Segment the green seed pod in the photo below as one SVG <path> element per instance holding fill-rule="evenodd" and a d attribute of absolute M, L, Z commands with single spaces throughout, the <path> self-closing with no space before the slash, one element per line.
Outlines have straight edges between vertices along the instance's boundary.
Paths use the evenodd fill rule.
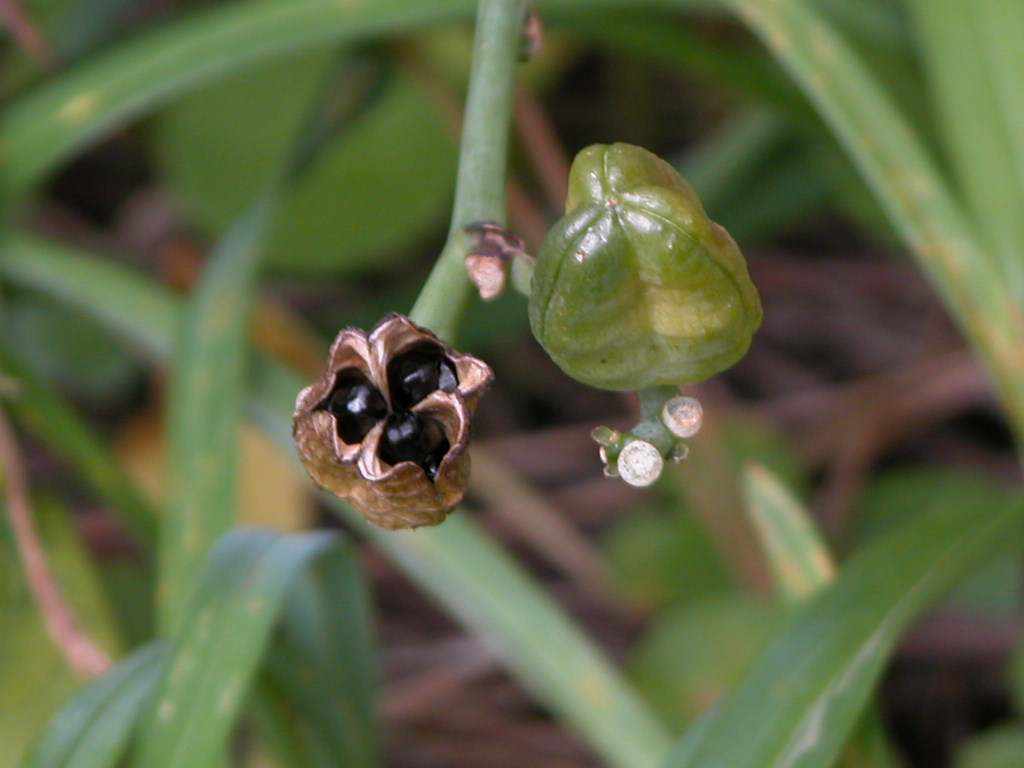
<path fill-rule="evenodd" d="M 708 218 L 697 195 L 669 164 L 641 147 L 620 143 L 587 147 L 578 154 L 571 167 L 566 215 L 550 231 L 537 260 L 528 310 L 533 333 L 552 359 L 570 376 L 591 386 L 613 390 L 633 390 L 662 385 L 675 385 L 703 380 L 733 365 L 745 354 L 762 318 L 760 300 L 737 245 L 723 228 Z"/>

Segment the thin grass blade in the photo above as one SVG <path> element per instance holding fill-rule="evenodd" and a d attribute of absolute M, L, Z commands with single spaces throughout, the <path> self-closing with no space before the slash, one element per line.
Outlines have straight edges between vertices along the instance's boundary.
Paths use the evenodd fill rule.
<path fill-rule="evenodd" d="M 158 586 L 160 625 L 165 634 L 176 630 L 201 575 L 201 566 L 214 542 L 234 524 L 236 509 L 238 447 L 249 306 L 254 286 L 260 243 L 268 227 L 274 198 L 267 193 L 246 213 L 219 245 L 184 314 L 176 348 L 169 399 L 168 502 L 160 533 Z"/>
<path fill-rule="evenodd" d="M 1020 364 L 1020 351 L 1024 346 L 1024 316 L 995 256 L 982 247 L 977 232 L 917 135 L 865 63 L 812 4 L 805 0 L 765 3 L 754 0 L 725 0 L 759 36 L 802 87 L 851 156 L 902 237 L 941 294 L 952 314 L 987 366 L 999 390 L 1018 438 L 1024 438 L 1024 368 Z"/>
<path fill-rule="evenodd" d="M 1024 529 L 1024 503 L 997 510 L 962 505 L 925 514 L 904 524 L 849 560 L 834 583 L 797 611 L 790 626 L 772 642 L 737 689 L 715 711 L 696 738 L 686 741 L 686 748 L 669 759 L 668 766 L 711 768 L 824 768 L 832 764 L 859 718 L 900 636 L 913 621 L 945 595 L 959 581 L 1019 541 Z"/>
<path fill-rule="evenodd" d="M 761 465 L 748 465 L 743 471 L 742 488 L 748 514 L 764 550 L 779 593 L 788 602 L 797 604 L 831 583 L 835 576 L 835 565 L 807 510 L 771 472 Z"/>
<path fill-rule="evenodd" d="M 164 642 L 155 641 L 134 652 L 73 697 L 52 720 L 43 736 L 26 759 L 23 768 L 111 768 L 120 764 L 128 751 L 133 731 L 142 711 L 154 692 L 166 662 L 168 649 Z"/>
<path fill-rule="evenodd" d="M 53 451 L 69 463 L 101 500 L 105 501 L 143 548 L 151 550 L 155 543 L 157 514 L 106 444 L 78 415 L 60 395 L 34 374 L 4 341 L 0 339 L 0 375 L 10 381 L 15 390 L 5 400 L 20 423 L 29 429 Z"/>
<path fill-rule="evenodd" d="M 366 768 L 379 764 L 375 719 L 376 664 L 369 597 L 355 553 L 347 550 L 345 557 L 322 558 L 314 568 L 303 573 L 288 597 L 280 627 L 264 668 L 262 686 L 265 695 L 271 697 L 277 714 L 278 747 L 285 765 L 341 765 Z"/>
<path fill-rule="evenodd" d="M 946 148 L 972 213 L 988 247 L 1000 257 L 1004 274 L 1018 297 L 1024 297 L 1024 132 L 1024 3 L 1003 0 L 973 0 L 969 2 L 936 2 L 932 0 L 912 0 L 908 2 L 918 34 Z"/>
<path fill-rule="evenodd" d="M 302 534 L 288 536 L 260 530 L 233 530 L 215 546 L 198 589 L 183 618 L 181 628 L 174 639 L 167 666 L 141 728 L 136 765 L 140 768 L 162 768 L 172 766 L 196 768 L 218 764 L 225 754 L 231 732 L 244 705 L 247 692 L 258 669 L 285 598 L 301 571 L 318 558 L 332 552 L 341 557 L 330 534 Z"/>

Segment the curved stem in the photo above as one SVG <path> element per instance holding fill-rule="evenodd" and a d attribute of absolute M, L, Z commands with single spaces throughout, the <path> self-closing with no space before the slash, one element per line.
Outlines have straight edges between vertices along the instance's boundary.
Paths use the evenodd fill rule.
<path fill-rule="evenodd" d="M 466 225 L 486 221 L 505 225 L 506 214 L 505 192 L 508 142 L 525 7 L 525 0 L 481 0 L 478 10 L 476 36 L 461 144 L 455 200 L 448 241 L 409 315 L 414 321 L 427 327 L 446 340 L 453 340 L 459 320 L 471 294 L 471 285 L 466 275 L 464 260 L 469 242 L 463 232 Z"/>
<path fill-rule="evenodd" d="M 42 616 L 46 630 L 72 670 L 81 677 L 89 678 L 101 675 L 111 666 L 111 661 L 104 651 L 90 638 L 67 600 L 50 567 L 34 521 L 26 473 L 12 428 L 2 410 L 0 410 L 0 466 L 5 476 L 7 511 L 28 587 Z"/>

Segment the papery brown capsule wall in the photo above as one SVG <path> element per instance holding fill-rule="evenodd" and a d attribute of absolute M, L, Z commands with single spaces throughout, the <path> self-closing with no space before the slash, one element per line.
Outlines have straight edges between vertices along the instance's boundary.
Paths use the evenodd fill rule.
<path fill-rule="evenodd" d="M 327 369 L 319 380 L 299 393 L 295 407 L 293 433 L 300 456 L 312 479 L 324 489 L 350 502 L 368 521 L 383 528 L 396 529 L 439 524 L 463 498 L 469 474 L 468 446 L 472 415 L 480 398 L 494 377 L 489 367 L 477 358 L 454 351 L 437 336 L 396 313 L 385 318 L 369 334 L 353 327 L 340 331 L 330 351 Z"/>

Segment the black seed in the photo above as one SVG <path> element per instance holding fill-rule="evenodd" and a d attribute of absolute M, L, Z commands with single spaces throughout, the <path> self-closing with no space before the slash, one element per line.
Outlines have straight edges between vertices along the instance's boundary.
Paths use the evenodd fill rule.
<path fill-rule="evenodd" d="M 450 445 L 447 439 L 442 435 L 441 439 L 430 452 L 424 461 L 421 465 L 427 475 L 432 481 L 436 479 L 442 461 L 450 449 Z"/>
<path fill-rule="evenodd" d="M 438 388 L 445 392 L 449 393 L 454 392 L 457 388 L 458 380 L 454 365 L 449 359 L 443 358 L 440 365 L 438 384 Z"/>
<path fill-rule="evenodd" d="M 385 428 L 379 447 L 379 457 L 389 464 L 397 464 L 403 461 L 412 461 L 418 463 L 423 460 L 427 453 L 427 447 L 425 442 L 422 423 L 418 416 L 411 412 L 394 413 L 388 417 Z"/>
<path fill-rule="evenodd" d="M 450 361 L 445 357 L 441 348 L 437 345 L 428 343 L 416 346 L 395 357 L 388 365 L 388 379 L 393 405 L 398 410 L 408 409 L 441 387 L 445 391 L 453 391 L 457 385 L 457 377 Z"/>
<path fill-rule="evenodd" d="M 417 414 L 410 412 L 401 412 L 389 416 L 378 450 L 379 457 L 385 462 L 392 465 L 405 461 L 410 461 L 419 465 L 432 481 L 436 478 L 440 465 L 450 446 L 439 425 L 433 421 L 421 419 Z"/>
<path fill-rule="evenodd" d="M 382 394 L 360 375 L 344 378 L 338 382 L 327 403 L 327 410 L 334 415 L 337 421 L 339 434 L 346 443 L 356 444 L 362 441 L 373 426 L 387 414 L 387 406 Z"/>

